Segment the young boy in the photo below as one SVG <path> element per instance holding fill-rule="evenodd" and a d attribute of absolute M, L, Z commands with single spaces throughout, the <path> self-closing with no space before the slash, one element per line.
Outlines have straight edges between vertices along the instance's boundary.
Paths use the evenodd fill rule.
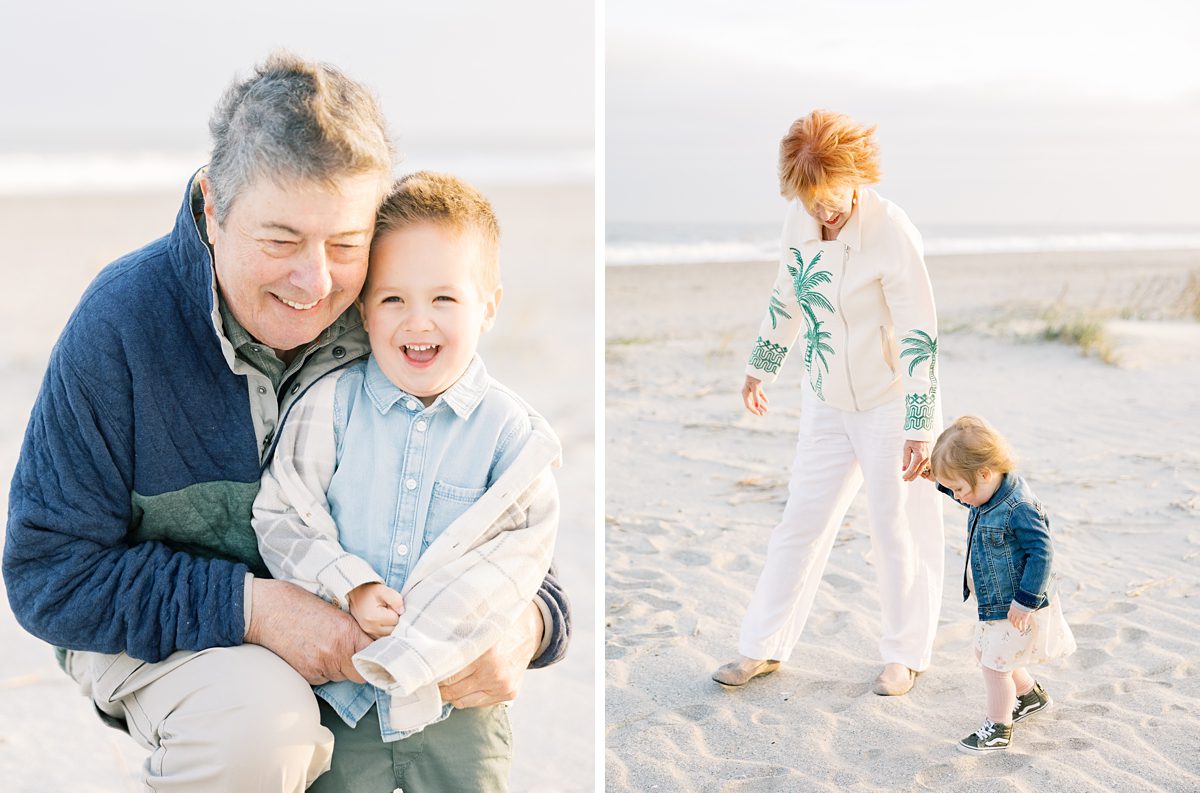
<path fill-rule="evenodd" d="M 378 640 L 354 656 L 355 666 L 371 686 L 345 681 L 323 684 L 316 691 L 351 728 L 375 705 L 383 743 L 399 740 L 449 717 L 453 707 L 441 701 L 437 685 L 493 646 L 528 605 L 549 567 L 557 523 L 557 492 L 549 470 L 561 449 L 550 427 L 518 397 L 488 376 L 475 351 L 481 334 L 491 328 L 502 295 L 498 261 L 499 229 L 490 205 L 478 192 L 454 177 L 423 172 L 400 179 L 379 210 L 368 273 L 358 304 L 371 345 L 371 356 L 317 382 L 287 417 L 253 512 L 261 555 L 274 576 L 295 582 L 351 613 L 365 632 Z M 454 769 L 479 765 L 469 789 L 504 790 L 511 757 L 506 724 L 455 738 Z"/>

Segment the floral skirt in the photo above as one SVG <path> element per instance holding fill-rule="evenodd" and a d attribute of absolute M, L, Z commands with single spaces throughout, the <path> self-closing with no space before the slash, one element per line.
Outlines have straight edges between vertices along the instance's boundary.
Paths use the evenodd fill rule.
<path fill-rule="evenodd" d="M 1002 672 L 1037 664 L 1069 655 L 1076 650 L 1076 641 L 1063 615 L 1059 594 L 1056 587 L 1049 592 L 1050 604 L 1034 612 L 1032 620 L 1024 632 L 1019 631 L 1006 619 L 978 622 L 975 633 L 974 646 L 979 663 L 987 668 Z"/>

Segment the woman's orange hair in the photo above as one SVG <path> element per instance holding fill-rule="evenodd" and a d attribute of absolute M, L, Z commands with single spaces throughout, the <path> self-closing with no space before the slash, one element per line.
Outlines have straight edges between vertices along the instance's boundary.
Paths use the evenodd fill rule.
<path fill-rule="evenodd" d="M 859 125 L 847 115 L 819 109 L 796 120 L 780 143 L 779 168 L 781 194 L 788 199 L 799 198 L 807 204 L 820 202 L 843 187 L 879 182 L 880 176 L 878 145 L 873 137 L 876 128 Z"/>

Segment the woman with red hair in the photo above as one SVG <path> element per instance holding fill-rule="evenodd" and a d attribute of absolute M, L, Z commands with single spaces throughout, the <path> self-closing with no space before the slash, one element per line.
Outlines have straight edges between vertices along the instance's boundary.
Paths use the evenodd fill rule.
<path fill-rule="evenodd" d="M 738 658 L 715 671 L 713 679 L 731 687 L 776 670 L 800 638 L 838 529 L 853 497 L 866 482 L 873 553 L 882 604 L 880 653 L 885 666 L 873 685 L 877 695 L 899 695 L 909 691 L 917 674 L 929 666 L 941 597 L 944 545 L 941 505 L 932 489 L 909 486 L 927 467 L 931 442 L 942 428 L 937 388 L 937 332 L 934 302 L 919 234 L 903 211 L 868 187 L 881 176 L 874 130 L 840 114 L 818 109 L 794 122 L 780 145 L 780 193 L 790 201 L 783 230 L 781 264 L 749 363 L 742 394 L 747 410 L 760 417 L 768 410 L 764 382 L 773 382 L 796 341 L 803 341 L 804 390 L 800 432 L 784 513 L 769 541 L 766 562 L 742 623 Z"/>

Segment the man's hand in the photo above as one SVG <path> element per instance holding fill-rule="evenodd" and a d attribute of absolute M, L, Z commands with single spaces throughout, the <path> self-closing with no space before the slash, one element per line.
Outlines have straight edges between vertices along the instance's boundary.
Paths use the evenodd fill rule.
<path fill-rule="evenodd" d="M 541 642 L 544 628 L 541 612 L 536 604 L 530 603 L 522 617 L 497 644 L 461 671 L 443 681 L 439 685 L 442 699 L 458 708 L 483 707 L 515 699 L 527 667 Z"/>
<path fill-rule="evenodd" d="M 353 617 L 326 603 L 314 595 L 289 582 L 254 578 L 251 621 L 244 641 L 268 648 L 290 665 L 309 683 L 314 685 L 330 681 L 347 679 L 357 682 L 365 682 L 352 665 L 351 656 L 370 644 L 372 639 L 361 630 Z"/>
<path fill-rule="evenodd" d="M 924 471 L 930 460 L 930 443 L 925 441 L 908 440 L 904 442 L 903 453 L 903 472 L 902 477 L 904 481 L 911 481 L 924 474 Z"/>
<path fill-rule="evenodd" d="M 358 586 L 348 593 L 349 610 L 361 629 L 370 636 L 377 639 L 391 634 L 398 622 L 398 618 L 404 611 L 403 597 L 393 589 L 381 583 L 374 582 Z"/>
<path fill-rule="evenodd" d="M 1031 624 L 1033 615 L 1033 611 L 1026 611 L 1018 607 L 1014 604 L 1010 604 L 1010 608 L 1007 616 L 1008 620 L 1021 634 L 1025 634 Z"/>
<path fill-rule="evenodd" d="M 762 387 L 762 381 L 747 374 L 742 391 L 742 397 L 747 410 L 757 416 L 763 416 L 767 411 L 767 399 Z"/>

